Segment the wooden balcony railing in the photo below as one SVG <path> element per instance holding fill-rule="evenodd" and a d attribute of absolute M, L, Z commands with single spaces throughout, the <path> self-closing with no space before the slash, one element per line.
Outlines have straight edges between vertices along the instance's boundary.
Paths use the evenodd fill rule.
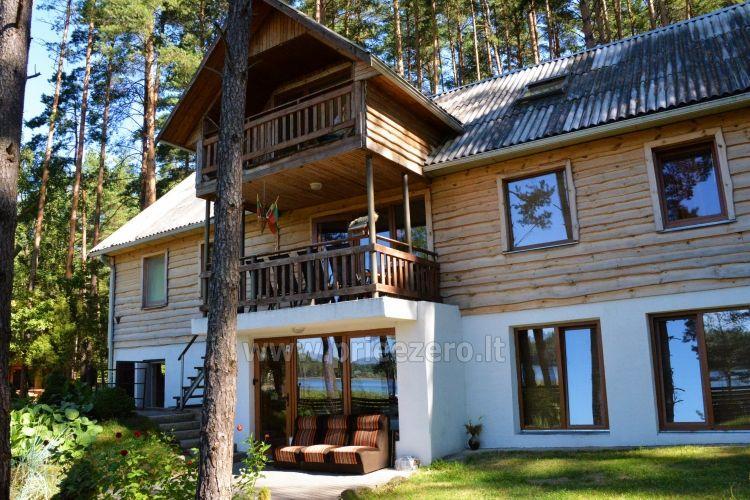
<path fill-rule="evenodd" d="M 243 168 L 249 168 L 281 158 L 302 150 L 325 144 L 354 134 L 357 114 L 353 97 L 354 83 L 345 83 L 319 92 L 250 117 L 246 121 L 244 126 L 243 153 Z M 201 176 L 209 179 L 215 176 L 217 165 L 218 134 L 202 139 Z"/>
<path fill-rule="evenodd" d="M 291 307 L 373 297 L 375 294 L 417 300 L 440 301 L 439 288 L 439 268 L 435 253 L 415 247 L 411 253 L 395 248 L 406 244 L 378 236 L 378 243 L 361 245 L 357 240 L 337 240 L 271 254 L 257 255 L 243 258 L 241 266 L 240 308 L 245 311 Z M 371 258 L 377 259 L 378 275 L 373 279 L 370 272 Z M 210 277 L 210 272 L 205 272 L 200 275 L 206 281 L 201 288 L 208 291 L 207 281 Z M 207 298 L 203 297 L 203 310 L 207 308 Z"/>

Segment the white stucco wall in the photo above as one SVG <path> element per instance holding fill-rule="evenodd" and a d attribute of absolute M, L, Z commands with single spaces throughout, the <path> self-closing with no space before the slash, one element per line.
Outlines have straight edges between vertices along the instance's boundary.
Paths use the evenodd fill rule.
<path fill-rule="evenodd" d="M 184 343 L 159 346 L 116 348 L 114 352 L 114 368 L 118 361 L 129 361 L 138 362 L 156 360 L 165 360 L 165 397 L 164 406 L 168 407 L 176 405 L 173 397 L 179 395 L 182 384 L 180 380 L 180 366 L 181 362 L 177 359 L 187 344 Z M 197 340 L 185 355 L 184 376 L 187 384 L 187 377 L 195 374 L 195 367 L 204 365 L 201 357 L 205 352 L 205 342 Z M 136 381 L 138 382 L 145 371 L 136 369 Z M 136 386 L 136 391 L 139 391 L 142 386 Z"/>
<path fill-rule="evenodd" d="M 467 316 L 462 318 L 463 336 L 480 351 L 488 338 L 499 338 L 505 345 L 505 361 L 465 363 L 466 398 L 467 418 L 483 417 L 484 428 L 481 438 L 482 446 L 488 448 L 541 448 L 726 443 L 750 443 L 750 431 L 726 431 L 660 432 L 659 427 L 647 314 L 713 307 L 745 306 L 750 302 L 750 287 L 624 300 L 510 313 Z M 600 321 L 610 427 L 608 431 L 550 431 L 520 432 L 516 370 L 511 332 L 514 327 L 594 319 Z"/>

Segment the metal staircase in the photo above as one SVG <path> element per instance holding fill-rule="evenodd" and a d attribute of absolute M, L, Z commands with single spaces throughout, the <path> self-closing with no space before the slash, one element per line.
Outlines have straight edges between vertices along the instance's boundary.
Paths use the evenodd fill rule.
<path fill-rule="evenodd" d="M 180 380 L 183 384 L 181 388 L 179 396 L 173 396 L 176 402 L 177 409 L 182 410 L 189 407 L 202 407 L 205 375 L 203 366 L 194 366 L 195 374 L 191 376 L 187 377 L 188 383 L 184 384 L 185 379 L 184 374 L 185 355 L 192 346 L 198 336 L 194 335 L 183 350 L 178 358 L 181 364 L 180 375 Z M 204 360 L 204 355 L 200 357 Z"/>

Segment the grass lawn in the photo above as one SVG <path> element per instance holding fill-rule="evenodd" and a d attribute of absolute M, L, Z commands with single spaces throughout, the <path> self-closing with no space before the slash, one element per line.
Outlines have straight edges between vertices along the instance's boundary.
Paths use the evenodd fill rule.
<path fill-rule="evenodd" d="M 713 447 L 687 446 L 680 447 L 595 451 L 509 452 L 478 452 L 462 462 L 435 462 L 432 466 L 419 471 L 407 481 L 362 493 L 362 498 L 537 498 L 571 499 L 612 498 L 750 498 L 750 447 Z"/>

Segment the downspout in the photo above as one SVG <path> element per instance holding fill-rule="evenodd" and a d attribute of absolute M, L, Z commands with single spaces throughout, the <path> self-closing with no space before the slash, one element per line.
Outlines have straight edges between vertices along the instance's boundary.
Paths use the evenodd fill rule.
<path fill-rule="evenodd" d="M 107 337 L 108 353 L 108 373 L 107 381 L 110 386 L 114 383 L 114 354 L 113 350 L 114 330 L 114 321 L 116 274 L 115 256 L 111 256 L 109 259 L 110 274 L 109 281 L 109 296 Z"/>

